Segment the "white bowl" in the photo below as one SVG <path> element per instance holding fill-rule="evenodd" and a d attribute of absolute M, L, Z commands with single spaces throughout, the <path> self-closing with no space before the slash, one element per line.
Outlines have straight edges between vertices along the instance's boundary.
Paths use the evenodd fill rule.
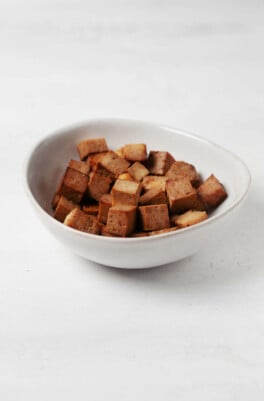
<path fill-rule="evenodd" d="M 49 135 L 36 145 L 29 155 L 25 165 L 24 178 L 26 191 L 32 204 L 40 219 L 50 232 L 69 249 L 83 257 L 101 264 L 122 268 L 148 268 L 182 259 L 198 251 L 201 247 L 208 246 L 209 241 L 215 240 L 225 232 L 234 222 L 248 191 L 250 180 L 250 174 L 248 168 L 238 157 L 221 147 L 201 138 L 179 130 L 165 126 L 145 122 L 122 119 L 101 119 L 89 121 L 84 125 L 68 128 Z M 228 193 L 228 198 L 210 215 L 209 219 L 194 226 L 177 231 L 149 237 L 137 238 L 118 238 L 98 236 L 81 232 L 68 227 L 59 222 L 52 217 L 51 200 L 69 159 L 78 157 L 76 146 L 83 138 L 104 136 L 112 149 L 117 148 L 127 143 L 146 143 L 149 150 L 169 150 L 177 160 L 184 160 L 195 165 L 204 178 L 208 177 L 212 172 L 223 183 Z M 36 224 L 36 236 L 38 228 Z"/>

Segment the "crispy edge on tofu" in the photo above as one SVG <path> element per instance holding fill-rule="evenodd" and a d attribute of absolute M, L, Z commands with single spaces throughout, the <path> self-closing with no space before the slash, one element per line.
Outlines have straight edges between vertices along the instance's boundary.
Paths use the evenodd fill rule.
<path fill-rule="evenodd" d="M 74 169 L 67 167 L 59 188 L 57 192 L 58 195 L 63 196 L 72 201 L 76 203 L 80 203 L 87 189 L 88 179 L 89 179 L 88 175 L 82 173 Z"/>
<path fill-rule="evenodd" d="M 114 184 L 111 191 L 112 197 L 112 205 L 123 204 L 135 206 L 137 205 L 139 200 L 141 189 L 141 183 L 135 181 L 123 180 L 117 179 Z"/>
<path fill-rule="evenodd" d="M 111 177 L 103 174 L 101 174 L 95 171 L 94 171 L 90 173 L 90 179 L 88 185 L 88 193 L 91 198 L 97 200 L 95 201 L 99 201 L 102 195 L 106 194 L 109 192 L 112 181 Z"/>
<path fill-rule="evenodd" d="M 175 231 L 179 230 L 179 227 L 175 227 L 177 226 L 173 227 L 170 227 L 165 229 L 150 231 L 152 232 L 148 232 L 149 237 L 150 236 L 162 234 Z"/>
<path fill-rule="evenodd" d="M 124 180 L 135 181 L 135 180 L 129 172 L 124 172 L 126 173 L 123 173 L 119 175 L 118 176 L 117 178 L 121 180 Z"/>
<path fill-rule="evenodd" d="M 119 236 L 113 234 L 108 231 L 106 226 L 107 225 L 103 224 L 101 226 L 101 235 L 107 237 L 114 237 L 119 238 Z"/>
<path fill-rule="evenodd" d="M 68 166 L 69 167 L 80 172 L 80 173 L 88 175 L 88 174 L 90 170 L 90 166 L 85 162 L 77 160 L 73 160 L 73 159 L 69 161 Z"/>
<path fill-rule="evenodd" d="M 165 175 L 175 160 L 174 158 L 169 152 L 165 151 L 150 151 L 149 156 L 147 162 L 147 167 L 152 175 L 160 175 L 162 176 Z"/>
<path fill-rule="evenodd" d="M 195 188 L 193 188 L 188 178 L 185 177 L 179 180 L 171 180 L 169 179 L 166 183 L 166 189 L 170 210 L 171 213 L 180 213 L 193 208 L 195 204 L 197 198 L 197 194 Z"/>
<path fill-rule="evenodd" d="M 107 222 L 107 218 L 109 210 L 112 205 L 112 198 L 111 194 L 106 194 L 102 195 L 99 201 L 98 219 L 101 223 L 106 224 Z"/>
<path fill-rule="evenodd" d="M 109 151 L 99 160 L 97 164 L 96 171 L 102 174 L 111 176 L 114 180 L 118 175 L 123 173 L 127 170 L 130 165 L 130 162 L 121 157 L 118 156 L 115 152 L 111 151 Z"/>
<path fill-rule="evenodd" d="M 111 207 L 108 212 L 107 222 L 106 226 L 106 230 L 110 233 L 120 237 L 125 237 L 131 234 L 135 230 L 136 224 L 136 218 L 137 210 L 136 206 L 119 204 Z"/>
<path fill-rule="evenodd" d="M 143 231 L 151 231 L 165 229 L 169 228 L 170 226 L 168 207 L 166 204 L 158 204 L 160 205 L 155 205 L 139 206 L 138 209 L 141 222 Z"/>
<path fill-rule="evenodd" d="M 60 198 L 60 194 L 59 196 L 58 192 L 56 192 L 53 197 L 52 200 L 52 204 L 51 204 L 53 209 L 55 210 L 58 204 Z"/>
<path fill-rule="evenodd" d="M 226 199 L 227 195 L 227 193 L 224 187 L 219 181 L 212 173 L 198 188 L 197 191 L 198 197 L 206 207 L 207 209 L 211 209 L 216 207 L 220 204 Z"/>
<path fill-rule="evenodd" d="M 118 156 L 124 158 L 124 154 L 123 147 L 121 147 L 115 150 L 114 151 Z"/>
<path fill-rule="evenodd" d="M 157 230 L 147 232 L 141 231 L 143 232 L 136 232 L 131 234 L 130 237 L 134 238 L 158 235 L 162 234 L 179 230 L 179 227 L 173 226 L 175 227 L 170 227 L 165 229 Z"/>
<path fill-rule="evenodd" d="M 141 196 L 139 200 L 139 205 L 143 205 L 160 204 L 167 204 L 168 202 L 166 194 L 166 192 L 159 189 L 151 189 L 147 191 L 142 195 Z"/>
<path fill-rule="evenodd" d="M 97 204 L 90 204 L 84 203 L 82 207 L 82 209 L 85 213 L 90 214 L 96 216 L 98 215 L 99 205 Z"/>
<path fill-rule="evenodd" d="M 60 196 L 55 210 L 54 213 L 53 217 L 57 220 L 63 223 L 66 217 L 72 210 L 76 208 L 80 208 L 81 207 L 77 204 L 69 200 L 63 196 Z"/>
<path fill-rule="evenodd" d="M 167 172 L 166 175 L 169 179 L 177 180 L 182 178 L 183 177 L 189 178 L 189 179 L 191 183 L 194 187 L 198 187 L 199 186 L 201 182 L 201 178 L 196 169 L 192 164 L 182 161 L 175 161 Z"/>
<path fill-rule="evenodd" d="M 176 226 L 180 228 L 183 228 L 194 225 L 203 221 L 207 219 L 208 218 L 208 214 L 204 211 L 193 210 L 189 210 L 183 214 L 179 215 L 175 215 L 171 217 L 171 222 Z"/>
<path fill-rule="evenodd" d="M 139 161 L 137 162 L 142 162 L 146 160 L 147 158 L 147 149 L 146 144 L 140 143 L 137 144 L 127 144 L 123 146 L 123 157 L 127 160 L 132 162 Z"/>
<path fill-rule="evenodd" d="M 144 191 L 147 191 L 153 189 L 158 189 L 164 191 L 165 191 L 166 187 L 166 183 L 168 179 L 166 176 L 161 176 L 149 175 L 145 177 L 144 176 L 142 183 L 142 187 Z"/>
<path fill-rule="evenodd" d="M 108 151 L 103 151 L 105 152 L 102 152 L 91 154 L 88 156 L 85 162 L 89 167 L 90 170 L 95 171 L 97 166 L 97 164 L 100 160 Z"/>
<path fill-rule="evenodd" d="M 77 145 L 77 149 L 79 153 L 81 161 L 82 160 L 83 160 L 89 156 L 91 154 L 95 153 L 104 152 L 108 150 L 108 146 L 107 145 L 106 140 L 103 136 L 98 138 L 86 139 L 82 141 Z"/>
<path fill-rule="evenodd" d="M 141 163 L 137 161 L 131 165 L 128 169 L 128 173 L 137 181 L 141 181 L 149 174 L 149 170 Z"/>
<path fill-rule="evenodd" d="M 88 214 L 77 208 L 75 208 L 67 215 L 64 221 L 64 224 L 69 227 L 85 232 L 93 234 L 100 234 L 101 230 L 101 226 L 98 220 L 95 216 Z"/>

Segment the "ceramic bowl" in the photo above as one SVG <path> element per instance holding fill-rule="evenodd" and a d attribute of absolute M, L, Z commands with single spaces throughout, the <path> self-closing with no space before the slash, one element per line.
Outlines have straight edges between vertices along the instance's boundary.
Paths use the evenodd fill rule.
<path fill-rule="evenodd" d="M 136 268 L 147 268 L 168 263 L 179 260 L 193 254 L 203 247 L 208 247 L 209 242 L 223 236 L 225 231 L 231 229 L 245 199 L 250 183 L 250 174 L 247 167 L 236 155 L 209 141 L 183 131 L 165 126 L 146 122 L 123 119 L 100 119 L 89 121 L 85 124 L 61 130 L 47 136 L 32 149 L 25 163 L 24 178 L 25 188 L 31 202 L 40 220 L 54 236 L 58 240 L 74 253 L 92 261 L 105 265 L 127 269 Z M 98 236 L 77 231 L 64 225 L 56 220 L 52 216 L 51 200 L 69 159 L 78 157 L 76 146 L 82 139 L 104 136 L 108 143 L 109 147 L 115 149 L 127 143 L 146 143 L 149 150 L 168 150 L 178 160 L 183 160 L 194 164 L 205 179 L 213 172 L 226 188 L 229 197 L 210 215 L 209 219 L 191 227 L 155 236 L 139 238 L 118 238 Z M 38 228 L 36 223 L 36 236 Z"/>

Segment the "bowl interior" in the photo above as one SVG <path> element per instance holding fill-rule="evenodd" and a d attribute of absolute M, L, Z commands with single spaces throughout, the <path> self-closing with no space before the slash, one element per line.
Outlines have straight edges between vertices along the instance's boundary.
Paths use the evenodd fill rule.
<path fill-rule="evenodd" d="M 110 148 L 114 150 L 127 143 L 146 143 L 148 150 L 163 150 L 168 151 L 178 160 L 183 160 L 194 164 L 204 179 L 213 172 L 223 184 L 228 192 L 228 199 L 212 214 L 221 214 L 240 201 L 246 193 L 250 178 L 248 170 L 242 161 L 231 153 L 218 146 L 200 138 L 172 128 L 136 121 L 112 119 L 95 120 L 85 125 L 61 131 L 47 137 L 36 146 L 29 158 L 26 169 L 26 178 L 27 184 L 33 196 L 37 202 L 47 213 L 52 214 L 51 201 L 67 164 L 70 159 L 79 159 L 76 146 L 82 139 L 101 136 L 105 137 Z"/>

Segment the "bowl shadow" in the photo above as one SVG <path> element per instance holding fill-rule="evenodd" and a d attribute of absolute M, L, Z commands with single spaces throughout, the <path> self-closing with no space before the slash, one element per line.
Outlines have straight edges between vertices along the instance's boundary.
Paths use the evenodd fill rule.
<path fill-rule="evenodd" d="M 253 195 L 256 191 L 251 191 L 243 207 L 243 211 L 240 216 L 236 221 L 236 225 L 220 240 L 213 246 L 209 248 L 205 248 L 196 254 L 180 261 L 148 269 L 120 269 L 89 262 L 89 269 L 87 268 L 88 264 L 86 260 L 79 258 L 79 268 L 89 273 L 91 267 L 95 269 L 109 280 L 119 280 L 121 284 L 128 281 L 135 284 L 162 291 L 173 292 L 183 289 L 186 291 L 210 291 L 220 287 L 233 285 L 238 282 L 249 280 L 251 276 L 255 276 L 260 268 L 259 260 L 264 258 L 264 248 L 261 244 L 261 240 L 263 233 L 263 228 L 260 216 L 264 216 L 264 202 Z"/>

